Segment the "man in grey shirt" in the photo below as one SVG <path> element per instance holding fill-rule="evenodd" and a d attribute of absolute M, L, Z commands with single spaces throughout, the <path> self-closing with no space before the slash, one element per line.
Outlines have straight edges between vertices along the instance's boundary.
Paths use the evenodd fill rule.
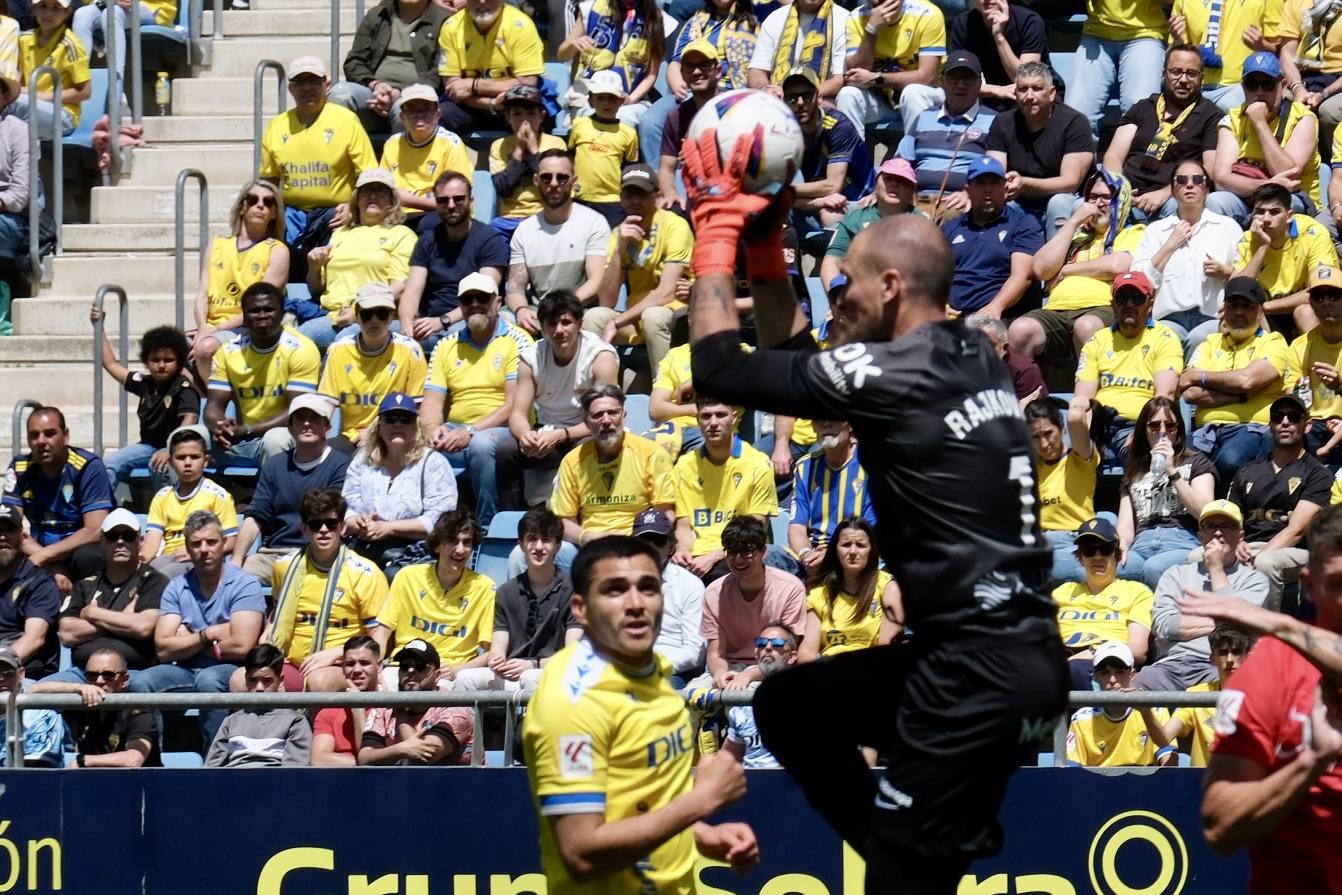
<path fill-rule="evenodd" d="M 311 729 L 307 718 L 296 709 L 278 708 L 269 710 L 241 709 L 227 716 L 211 744 L 204 763 L 207 768 L 307 767 L 310 759 Z M 282 688 L 282 673 L 285 656 L 276 646 L 261 643 L 247 654 L 244 663 L 246 688 L 248 692 L 263 693 L 279 692 Z"/>
<path fill-rule="evenodd" d="M 1271 588 L 1267 575 L 1237 561 L 1237 548 L 1242 538 L 1243 515 L 1236 504 L 1227 500 L 1212 500 L 1204 506 L 1199 516 L 1199 537 L 1203 544 L 1201 561 L 1173 566 L 1165 571 L 1157 584 L 1153 613 L 1153 629 L 1157 642 L 1158 660 L 1140 671 L 1132 680 L 1135 687 L 1150 690 L 1181 690 L 1217 679 L 1216 669 L 1210 664 L 1209 636 L 1215 621 L 1207 617 L 1184 617 L 1175 602 L 1188 588 L 1235 596 L 1262 607 Z"/>

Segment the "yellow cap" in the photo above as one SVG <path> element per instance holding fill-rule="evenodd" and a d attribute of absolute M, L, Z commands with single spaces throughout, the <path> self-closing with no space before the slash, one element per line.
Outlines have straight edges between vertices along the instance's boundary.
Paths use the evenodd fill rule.
<path fill-rule="evenodd" d="M 1326 265 L 1322 265 L 1310 271 L 1307 288 L 1311 290 L 1322 287 L 1327 287 L 1342 290 L 1342 272 L 1337 268 Z"/>
<path fill-rule="evenodd" d="M 1238 526 L 1243 526 L 1243 517 L 1240 509 L 1234 502 L 1224 499 L 1218 499 L 1206 502 L 1199 515 L 1199 524 L 1206 523 L 1209 519 L 1218 517 L 1229 518 Z"/>
<path fill-rule="evenodd" d="M 681 52 L 681 59 L 692 53 L 703 57 L 711 61 L 720 61 L 720 55 L 715 45 L 711 41 L 701 38 L 692 41 L 687 44 Z"/>

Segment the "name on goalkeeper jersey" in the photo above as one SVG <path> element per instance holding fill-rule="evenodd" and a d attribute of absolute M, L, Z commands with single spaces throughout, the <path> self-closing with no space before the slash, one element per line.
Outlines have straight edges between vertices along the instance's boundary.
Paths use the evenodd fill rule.
<path fill-rule="evenodd" d="M 959 407 L 948 412 L 943 419 L 957 440 L 963 440 L 979 426 L 989 421 L 1005 417 L 1024 418 L 1019 403 L 1015 396 L 1001 389 L 986 389 L 965 398 Z"/>

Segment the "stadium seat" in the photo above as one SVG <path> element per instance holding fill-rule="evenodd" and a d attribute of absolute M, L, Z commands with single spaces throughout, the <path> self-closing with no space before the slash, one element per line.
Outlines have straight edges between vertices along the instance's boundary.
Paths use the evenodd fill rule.
<path fill-rule="evenodd" d="M 790 522 L 790 516 L 785 512 L 770 517 L 770 521 L 771 543 L 786 547 L 788 543 L 787 533 Z"/>
<path fill-rule="evenodd" d="M 494 581 L 496 586 L 501 585 L 509 579 L 508 570 L 509 555 L 517 545 L 516 538 L 505 539 L 486 536 L 477 549 L 471 565 L 476 572 L 486 575 Z"/>
<path fill-rule="evenodd" d="M 813 328 L 818 327 L 829 317 L 830 311 L 829 301 L 824 289 L 822 281 L 819 277 L 807 277 L 805 281 L 808 295 L 811 324 Z"/>
<path fill-rule="evenodd" d="M 497 216 L 497 197 L 490 172 L 482 170 L 475 170 L 472 177 L 472 191 L 474 215 L 476 221 L 487 224 Z"/>
<path fill-rule="evenodd" d="M 142 25 L 140 29 L 143 60 L 140 67 L 141 72 L 155 72 L 159 70 L 176 71 L 190 63 L 190 27 L 192 12 L 192 0 L 179 0 L 177 20 L 171 26 Z"/>
<path fill-rule="evenodd" d="M 193 769 L 203 767 L 203 758 L 199 753 L 189 752 L 165 752 L 161 754 L 162 763 L 164 768 L 183 769 Z"/>
<path fill-rule="evenodd" d="M 519 524 L 525 512 L 519 511 L 499 511 L 493 518 L 488 526 L 487 537 L 492 538 L 511 540 L 515 542 L 519 536 Z"/>
<path fill-rule="evenodd" d="M 106 69 L 92 69 L 90 73 L 90 98 L 82 103 L 79 124 L 75 131 L 63 138 L 64 179 L 68 182 L 80 183 L 98 175 L 96 156 L 93 150 L 93 135 L 94 127 L 107 111 L 106 99 L 108 74 Z"/>
<path fill-rule="evenodd" d="M 59 671 L 64 671 L 73 667 L 72 653 L 71 649 L 63 644 L 60 645 Z"/>
<path fill-rule="evenodd" d="M 650 418 L 649 405 L 650 399 L 648 395 L 642 394 L 629 394 L 626 398 L 625 410 L 626 414 L 626 430 L 632 433 L 641 435 L 653 428 L 657 424 Z"/>

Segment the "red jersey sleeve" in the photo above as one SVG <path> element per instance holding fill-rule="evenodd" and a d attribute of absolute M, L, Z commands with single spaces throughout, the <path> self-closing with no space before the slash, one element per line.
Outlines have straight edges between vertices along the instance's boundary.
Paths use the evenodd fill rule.
<path fill-rule="evenodd" d="M 1313 703 L 1313 691 L 1317 681 L 1317 671 L 1310 680 L 1312 667 L 1291 648 L 1275 638 L 1263 637 L 1222 691 L 1213 724 L 1217 737 L 1212 752 L 1246 758 L 1270 771 L 1292 757 L 1299 749 L 1304 731 L 1300 714 L 1307 720 Z"/>

